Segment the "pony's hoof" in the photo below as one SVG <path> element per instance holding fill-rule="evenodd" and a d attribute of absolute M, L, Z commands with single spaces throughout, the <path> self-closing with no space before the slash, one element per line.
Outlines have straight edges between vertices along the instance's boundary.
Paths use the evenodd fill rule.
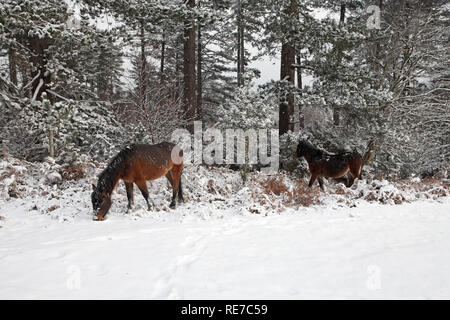
<path fill-rule="evenodd" d="M 169 206 L 169 208 L 174 209 L 176 208 L 176 203 L 172 202 Z"/>

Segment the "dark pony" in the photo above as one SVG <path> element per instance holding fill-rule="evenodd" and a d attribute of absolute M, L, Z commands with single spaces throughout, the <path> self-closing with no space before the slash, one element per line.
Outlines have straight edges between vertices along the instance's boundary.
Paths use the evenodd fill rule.
<path fill-rule="evenodd" d="M 183 167 L 183 151 L 173 143 L 164 142 L 156 145 L 138 144 L 132 145 L 120 151 L 116 156 L 112 158 L 108 165 L 99 176 L 97 186 L 93 185 L 93 191 L 91 196 L 94 213 L 99 221 L 103 220 L 111 206 L 111 195 L 119 180 L 123 180 L 125 184 L 128 201 L 128 208 L 127 213 L 131 209 L 134 202 L 133 191 L 133 182 L 137 185 L 146 201 L 149 210 L 151 210 L 151 206 L 148 199 L 149 195 L 146 180 L 154 180 L 166 176 L 173 188 L 173 194 L 170 208 L 176 208 L 176 198 L 183 202 L 183 196 L 181 182 L 181 175 Z"/>
<path fill-rule="evenodd" d="M 321 189 L 324 190 L 322 177 L 341 178 L 349 171 L 351 176 L 345 186 L 350 187 L 353 185 L 355 178 L 360 178 L 362 165 L 363 165 L 363 159 L 356 149 L 352 152 L 345 152 L 337 154 L 330 154 L 315 147 L 308 142 L 304 141 L 300 141 L 295 152 L 297 157 L 304 157 L 308 163 L 309 168 L 311 175 L 309 186 L 310 188 L 317 178 Z"/>

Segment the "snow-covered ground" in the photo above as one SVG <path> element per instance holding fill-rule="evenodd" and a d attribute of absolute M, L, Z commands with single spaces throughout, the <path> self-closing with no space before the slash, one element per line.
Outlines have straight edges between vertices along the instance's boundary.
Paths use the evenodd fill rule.
<path fill-rule="evenodd" d="M 186 170 L 184 180 L 187 201 L 175 210 L 167 209 L 171 193 L 164 179 L 149 183 L 157 210 L 150 212 L 144 211 L 144 201 L 135 189 L 136 209 L 126 216 L 126 195 L 121 184 L 113 197 L 113 206 L 107 220 L 103 222 L 92 222 L 90 198 L 90 181 L 101 168 L 93 168 L 86 178 L 76 181 L 66 181 L 54 186 L 49 181 L 53 164 L 38 166 L 11 161 L 0 163 L 0 174 L 11 187 L 11 174 L 6 178 L 7 167 L 24 179 L 15 181 L 16 197 L 5 197 L 0 202 L 0 251 L 0 299 L 22 298 L 89 299 L 139 298 L 150 299 L 249 299 L 352 298 L 450 298 L 450 200 L 447 187 L 435 186 L 417 193 L 402 191 L 402 186 L 379 182 L 369 184 L 361 181 L 350 191 L 329 184 L 327 194 L 314 189 L 311 193 L 319 201 L 308 206 L 296 205 L 296 201 L 306 203 L 301 194 L 288 194 L 295 186 L 288 176 L 280 176 L 289 190 L 278 195 L 264 195 L 257 185 L 262 178 L 254 175 L 243 189 L 238 173 L 220 169 L 192 168 Z"/>

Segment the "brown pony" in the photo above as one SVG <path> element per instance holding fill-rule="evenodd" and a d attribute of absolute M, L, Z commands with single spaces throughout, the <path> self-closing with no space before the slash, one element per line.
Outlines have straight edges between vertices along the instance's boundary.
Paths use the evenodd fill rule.
<path fill-rule="evenodd" d="M 134 202 L 133 191 L 133 182 L 137 185 L 146 201 L 149 210 L 152 210 L 148 199 L 149 195 L 146 180 L 154 180 L 166 176 L 173 188 L 173 196 L 170 204 L 170 208 L 176 208 L 176 198 L 183 202 L 183 197 L 181 183 L 181 175 L 183 167 L 183 151 L 177 147 L 172 143 L 164 142 L 155 145 L 139 144 L 132 145 L 120 151 L 116 156 L 112 158 L 108 165 L 99 176 L 97 186 L 93 185 L 93 191 L 91 196 L 94 213 L 99 221 L 103 220 L 111 206 L 111 194 L 120 179 L 124 181 L 128 200 L 128 210 L 130 210 Z"/>
<path fill-rule="evenodd" d="M 355 178 L 361 178 L 361 169 L 363 164 L 363 160 L 360 154 L 355 150 L 352 152 L 347 152 L 336 154 L 329 154 L 316 148 L 309 143 L 304 141 L 300 141 L 295 152 L 297 157 L 304 157 L 308 163 L 309 168 L 311 175 L 309 186 L 310 188 L 318 177 L 320 189 L 324 190 L 322 177 L 341 178 L 350 170 L 351 177 L 348 180 L 346 186 L 350 187 L 353 185 Z"/>

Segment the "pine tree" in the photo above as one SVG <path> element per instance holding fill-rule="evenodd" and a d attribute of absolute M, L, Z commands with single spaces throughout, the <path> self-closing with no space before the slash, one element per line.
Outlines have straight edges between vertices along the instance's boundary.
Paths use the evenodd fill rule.
<path fill-rule="evenodd" d="M 68 140 L 74 141 L 73 145 L 77 150 L 99 155 L 97 151 L 103 152 L 105 145 L 101 143 L 90 144 L 88 150 L 83 144 L 95 128 L 100 131 L 119 132 L 121 127 L 112 121 L 111 115 L 103 110 L 106 106 L 100 103 L 94 104 L 91 100 L 98 101 L 98 96 L 113 92 L 118 83 L 118 76 L 121 52 L 111 35 L 100 31 L 84 21 L 75 22 L 65 2 L 51 0 L 15 2 L 7 0 L 0 5 L 0 33 L 8 49 L 15 50 L 11 69 L 19 69 L 21 76 L 9 83 L 9 88 L 2 92 L 2 106 L 5 116 L 1 120 L 2 128 L 1 139 L 7 139 L 13 144 L 10 149 L 17 156 L 38 160 L 50 153 L 59 156 L 65 152 Z M 70 109 L 75 109 L 81 118 L 88 114 L 96 114 L 96 119 L 102 119 L 105 127 L 98 125 L 86 127 L 86 122 L 78 122 L 75 118 L 65 121 L 63 115 Z M 106 140 L 97 130 L 96 136 Z M 106 129 L 110 123 L 114 127 Z M 77 103 L 70 99 L 78 99 Z"/>

